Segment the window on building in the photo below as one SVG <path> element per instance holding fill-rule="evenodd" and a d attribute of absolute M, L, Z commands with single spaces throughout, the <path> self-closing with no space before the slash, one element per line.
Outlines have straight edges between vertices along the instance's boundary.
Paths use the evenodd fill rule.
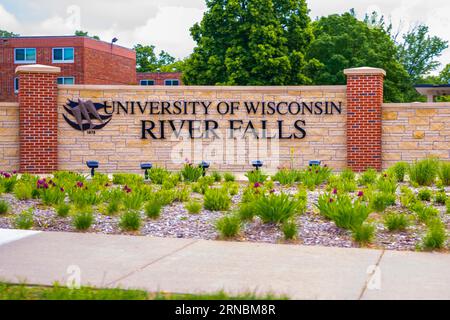
<path fill-rule="evenodd" d="M 58 77 L 57 80 L 57 84 L 62 85 L 71 85 L 75 83 L 75 81 L 74 77 Z"/>
<path fill-rule="evenodd" d="M 178 86 L 179 84 L 179 80 L 175 79 L 168 79 L 164 81 L 164 84 L 167 86 Z"/>
<path fill-rule="evenodd" d="M 53 63 L 73 63 L 74 61 L 74 48 L 53 48 Z"/>
<path fill-rule="evenodd" d="M 34 48 L 15 48 L 14 53 L 14 57 L 15 63 L 36 63 L 36 49 Z"/>
<path fill-rule="evenodd" d="M 155 81 L 153 80 L 140 80 L 140 85 L 145 86 L 151 86 L 155 85 Z"/>
<path fill-rule="evenodd" d="M 17 95 L 19 88 L 19 79 L 20 78 L 16 77 L 14 79 L 14 91 Z"/>

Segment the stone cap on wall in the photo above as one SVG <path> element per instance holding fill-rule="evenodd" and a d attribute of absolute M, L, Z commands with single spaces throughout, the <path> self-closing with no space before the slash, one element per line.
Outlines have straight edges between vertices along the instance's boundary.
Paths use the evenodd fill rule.
<path fill-rule="evenodd" d="M 18 66 L 15 71 L 17 73 L 60 73 L 62 68 L 58 67 L 51 66 L 36 64 L 32 64 L 30 65 L 26 65 Z"/>
<path fill-rule="evenodd" d="M 356 68 L 344 69 L 344 74 L 347 75 L 377 75 L 381 74 L 384 76 L 386 76 L 386 71 L 380 68 L 366 67 L 358 67 L 360 68 Z"/>

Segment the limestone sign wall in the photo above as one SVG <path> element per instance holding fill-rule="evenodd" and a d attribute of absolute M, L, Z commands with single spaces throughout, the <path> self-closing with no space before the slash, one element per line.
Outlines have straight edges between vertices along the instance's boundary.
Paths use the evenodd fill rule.
<path fill-rule="evenodd" d="M 0 102 L 0 171 L 11 171 L 19 169 L 19 104 L 14 102 L 10 103 Z"/>

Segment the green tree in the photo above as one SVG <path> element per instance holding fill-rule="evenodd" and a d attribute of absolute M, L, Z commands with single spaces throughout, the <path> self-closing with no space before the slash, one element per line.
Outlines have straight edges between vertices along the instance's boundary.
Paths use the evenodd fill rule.
<path fill-rule="evenodd" d="M 76 30 L 74 34 L 75 36 L 79 36 L 88 37 L 98 40 L 100 40 L 99 36 L 91 36 L 87 33 L 89 32 L 82 31 L 80 30 Z"/>
<path fill-rule="evenodd" d="M 184 66 L 184 82 L 188 84 L 207 85 L 282 85 L 307 84 L 312 82 L 305 74 L 305 70 L 313 70 L 318 63 L 316 60 L 306 61 L 305 52 L 313 37 L 308 10 L 305 0 L 206 0 L 207 10 L 201 22 L 194 25 L 191 29 L 191 35 L 197 44 L 192 54 L 187 60 Z"/>
<path fill-rule="evenodd" d="M 408 74 L 403 66 L 397 59 L 398 50 L 394 42 L 382 26 L 373 23 L 369 24 L 365 21 L 361 21 L 356 18 L 353 10 L 341 15 L 335 14 L 321 18 L 313 23 L 315 39 L 309 48 L 307 55 L 307 59 L 316 59 L 322 63 L 309 74 L 315 84 L 323 85 L 328 84 L 346 84 L 346 78 L 343 69 L 364 66 L 377 67 L 386 70 L 387 74 L 384 85 L 385 100 L 396 102 L 408 101 L 414 97 L 418 96 L 413 87 Z"/>
<path fill-rule="evenodd" d="M 15 34 L 15 33 L 4 30 L 1 30 L 0 28 L 0 37 L 7 38 L 14 37 L 18 37 L 19 35 L 20 34 Z"/>
<path fill-rule="evenodd" d="M 176 61 L 176 59 L 168 53 L 164 51 L 161 51 L 158 56 L 155 52 L 155 46 L 151 45 L 144 45 L 138 44 L 133 47 L 136 52 L 136 67 L 138 72 L 166 72 L 181 71 L 183 63 L 179 61 Z"/>
<path fill-rule="evenodd" d="M 430 73 L 432 71 L 436 70 L 440 63 L 436 60 L 448 46 L 448 42 L 436 36 L 430 36 L 428 27 L 424 25 L 419 25 L 403 35 L 403 41 L 399 45 L 399 50 L 398 54 L 400 62 L 404 65 L 412 80 L 414 82 Z"/>

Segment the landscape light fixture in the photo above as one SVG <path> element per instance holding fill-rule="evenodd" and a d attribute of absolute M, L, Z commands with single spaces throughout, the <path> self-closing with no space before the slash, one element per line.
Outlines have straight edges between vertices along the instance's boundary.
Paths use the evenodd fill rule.
<path fill-rule="evenodd" d="M 95 169 L 99 167 L 99 162 L 97 161 L 87 161 L 86 163 L 88 168 L 92 169 L 91 170 L 91 177 L 94 177 L 95 173 Z"/>
<path fill-rule="evenodd" d="M 206 170 L 210 167 L 210 163 L 206 161 L 202 161 L 199 166 L 201 169 L 202 167 L 203 172 L 203 176 L 207 175 L 206 174 Z"/>
<path fill-rule="evenodd" d="M 321 165 L 321 161 L 319 160 L 310 160 L 309 162 L 309 166 L 319 166 Z"/>
<path fill-rule="evenodd" d="M 111 42 L 113 44 L 117 42 L 118 40 L 118 38 L 114 37 Z"/>
<path fill-rule="evenodd" d="M 148 170 L 152 169 L 152 163 L 142 163 L 140 166 L 143 171 L 144 169 L 144 174 L 145 180 L 148 180 L 149 179 Z"/>
<path fill-rule="evenodd" d="M 263 162 L 260 160 L 254 160 L 256 161 L 252 161 L 252 166 L 257 170 L 263 166 Z"/>

